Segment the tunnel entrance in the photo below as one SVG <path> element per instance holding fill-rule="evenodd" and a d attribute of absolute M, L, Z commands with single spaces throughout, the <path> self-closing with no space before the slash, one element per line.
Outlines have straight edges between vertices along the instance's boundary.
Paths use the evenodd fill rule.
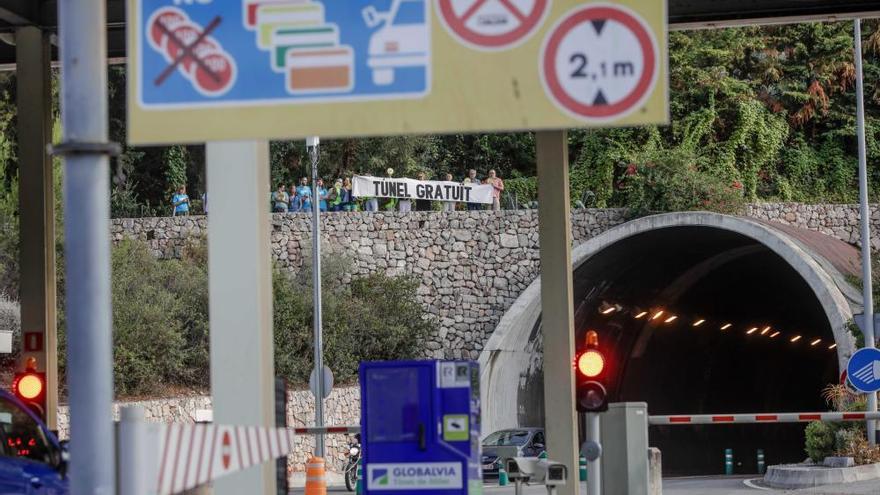
<path fill-rule="evenodd" d="M 596 330 L 609 358 L 611 401 L 646 401 L 651 415 L 828 411 L 822 396 L 823 387 L 838 381 L 838 369 L 854 349 L 854 341 L 845 326 L 858 306 L 859 292 L 846 281 L 845 275 L 858 273 L 859 253 L 853 246 L 821 233 L 739 217 L 698 212 L 665 214 L 637 219 L 612 229 L 577 246 L 572 253 L 576 342 L 580 348 L 587 330 Z M 510 306 L 480 356 L 484 431 L 544 424 L 543 371 L 540 283 L 536 281 Z M 662 450 L 665 476 L 724 473 L 724 449 L 733 448 L 737 473 L 755 473 L 757 449 L 763 449 L 767 465 L 804 460 L 804 424 L 766 424 L 754 425 L 651 426 L 650 443 Z"/>
<path fill-rule="evenodd" d="M 647 401 L 650 415 L 819 411 L 827 408 L 820 394 L 825 385 L 836 382 L 838 364 L 835 339 L 824 309 L 807 283 L 784 259 L 754 239 L 726 230 L 687 226 L 660 229 L 628 237 L 602 250 L 575 270 L 576 324 L 578 343 L 586 329 L 596 329 L 613 353 L 612 401 Z M 651 444 L 663 452 L 664 475 L 718 474 L 724 471 L 724 448 L 733 448 L 738 472 L 756 473 L 756 451 L 763 448 L 768 463 L 799 462 L 805 459 L 803 425 L 789 425 L 726 425 L 650 427 Z"/>

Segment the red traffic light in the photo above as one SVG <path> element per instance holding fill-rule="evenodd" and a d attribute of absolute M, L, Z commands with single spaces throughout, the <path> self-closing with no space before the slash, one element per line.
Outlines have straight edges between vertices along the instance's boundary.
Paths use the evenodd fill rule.
<path fill-rule="evenodd" d="M 12 392 L 28 407 L 43 419 L 45 414 L 46 386 L 46 377 L 45 373 L 36 371 L 36 360 L 33 358 L 29 358 L 26 363 L 24 372 L 16 373 L 12 384 Z"/>
<path fill-rule="evenodd" d="M 578 356 L 576 363 L 576 367 L 579 373 L 588 378 L 595 378 L 601 374 L 605 367 L 605 359 L 601 352 L 593 349 L 589 349 Z"/>
<path fill-rule="evenodd" d="M 32 400 L 36 399 L 42 395 L 44 389 L 44 385 L 42 377 L 35 373 L 24 373 L 17 377 L 14 384 L 14 392 L 21 398 L 25 400 Z"/>

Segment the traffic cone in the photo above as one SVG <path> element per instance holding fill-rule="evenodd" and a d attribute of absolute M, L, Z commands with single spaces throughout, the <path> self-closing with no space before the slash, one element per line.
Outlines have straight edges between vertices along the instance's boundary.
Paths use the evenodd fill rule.
<path fill-rule="evenodd" d="M 579 481 L 583 482 L 587 481 L 587 462 L 585 456 L 580 456 L 579 461 Z"/>
<path fill-rule="evenodd" d="M 356 495 L 363 495 L 362 476 L 362 459 L 359 459 L 356 470 L 356 482 L 355 491 Z"/>
<path fill-rule="evenodd" d="M 499 486 L 504 486 L 508 485 L 509 481 L 509 477 L 502 463 L 502 465 L 499 468 Z"/>
<path fill-rule="evenodd" d="M 325 467 L 325 462 L 323 458 L 314 456 L 306 462 L 306 478 L 305 491 L 304 495 L 326 495 L 327 489 Z"/>

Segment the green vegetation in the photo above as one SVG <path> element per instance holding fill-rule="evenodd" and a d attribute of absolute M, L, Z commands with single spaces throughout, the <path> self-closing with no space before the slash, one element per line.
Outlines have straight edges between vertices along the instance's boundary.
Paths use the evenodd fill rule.
<path fill-rule="evenodd" d="M 675 32 L 669 34 L 670 126 L 621 129 L 574 130 L 569 133 L 572 202 L 601 207 L 629 206 L 638 210 L 699 209 L 734 211 L 744 202 L 760 200 L 815 202 L 853 202 L 857 198 L 854 78 L 851 22 L 839 22 Z M 536 200 L 534 135 L 528 132 L 487 135 L 446 135 L 324 140 L 322 150 L 324 175 L 336 177 L 357 173 L 381 174 L 390 166 L 397 174 L 413 176 L 421 170 L 436 178 L 448 172 L 461 179 L 468 168 L 476 168 L 481 176 L 494 167 L 509 182 L 508 190 L 521 207 Z M 113 165 L 111 204 L 114 217 L 168 214 L 169 194 L 175 185 L 186 182 L 191 197 L 197 201 L 204 189 L 204 148 L 200 146 L 126 148 Z M 0 74 L 0 232 L 6 232 L 15 215 L 17 173 L 15 141 L 15 76 Z M 867 141 L 873 198 L 880 196 L 880 168 L 872 166 L 880 160 L 880 62 L 880 21 L 864 21 Z M 309 173 L 303 143 L 290 141 L 271 144 L 272 182 L 291 182 Z M 109 70 L 111 140 L 126 143 L 125 67 L 113 65 Z"/>
<path fill-rule="evenodd" d="M 179 260 L 159 260 L 140 242 L 124 241 L 112 250 L 113 279 L 114 375 L 116 393 L 121 396 L 137 396 L 173 393 L 180 389 L 206 390 L 209 386 L 208 284 L 205 245 L 197 243 L 187 247 Z M 323 274 L 324 300 L 325 361 L 334 371 L 337 383 L 345 384 L 356 381 L 359 361 L 410 358 L 419 355 L 422 340 L 433 330 L 433 325 L 415 299 L 416 281 L 405 277 L 391 277 L 379 274 L 342 281 L 350 266 L 343 258 L 328 256 Z M 274 276 L 274 327 L 276 372 L 295 386 L 306 386 L 312 365 L 312 325 L 311 276 L 306 269 L 295 276 L 279 269 Z M 59 365 L 62 376 L 66 368 L 66 336 L 62 310 L 59 320 Z"/>
<path fill-rule="evenodd" d="M 805 429 L 805 451 L 813 462 L 821 463 L 825 457 L 832 456 L 853 457 L 856 464 L 861 465 L 880 462 L 880 447 L 871 447 L 867 442 L 866 427 L 864 423 L 856 422 L 849 423 L 833 422 L 820 422 L 816 421 L 808 424 Z M 850 391 L 845 385 L 828 385 L 823 391 L 823 398 L 837 411 L 841 412 L 862 411 L 866 410 L 866 397 L 862 394 L 856 394 Z"/>

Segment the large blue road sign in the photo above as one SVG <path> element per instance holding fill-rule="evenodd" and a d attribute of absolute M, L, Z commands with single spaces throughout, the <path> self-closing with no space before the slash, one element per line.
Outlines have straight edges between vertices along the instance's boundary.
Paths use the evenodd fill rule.
<path fill-rule="evenodd" d="M 847 372 L 850 383 L 858 390 L 867 393 L 871 393 L 880 391 L 880 350 L 873 348 L 863 348 L 854 353 L 850 359 L 847 366 Z"/>
<path fill-rule="evenodd" d="M 429 91 L 430 73 L 430 7 L 427 0 L 286 0 L 196 1 L 138 0 L 140 18 L 145 20 L 137 45 L 140 65 L 139 98 L 144 108 L 195 107 L 206 104 L 270 104 L 274 101 L 324 101 L 420 97 Z"/>

